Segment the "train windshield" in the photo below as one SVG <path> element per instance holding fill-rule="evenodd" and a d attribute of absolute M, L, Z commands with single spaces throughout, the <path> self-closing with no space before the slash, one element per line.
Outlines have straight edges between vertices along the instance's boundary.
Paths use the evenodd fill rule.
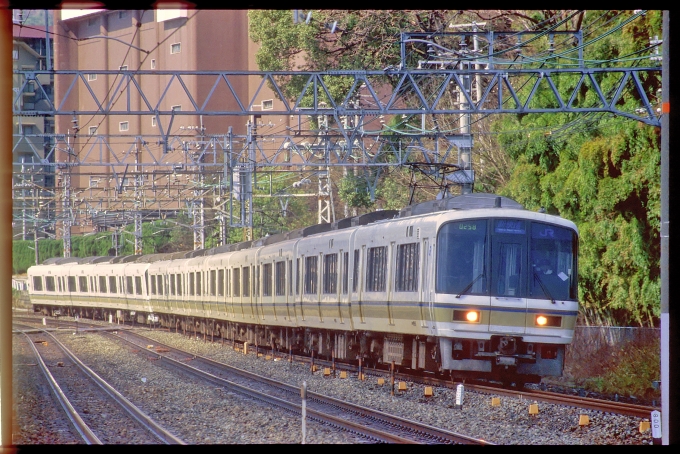
<path fill-rule="evenodd" d="M 577 300 L 576 270 L 577 238 L 573 230 L 549 224 L 512 219 L 480 219 L 447 223 L 441 227 L 437 239 L 437 249 L 436 292 L 459 295 L 488 295 L 519 298 L 543 298 L 553 300 Z"/>
<path fill-rule="evenodd" d="M 475 294 L 488 294 L 486 273 L 487 237 L 487 219 L 458 222 L 453 222 L 443 225 L 439 232 L 437 242 L 437 269 L 436 292 L 441 293 L 460 294 L 464 293 Z"/>

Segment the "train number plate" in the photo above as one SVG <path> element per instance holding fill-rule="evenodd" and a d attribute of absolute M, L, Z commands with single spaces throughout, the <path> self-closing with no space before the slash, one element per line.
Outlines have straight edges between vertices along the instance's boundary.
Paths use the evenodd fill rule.
<path fill-rule="evenodd" d="M 497 356 L 496 359 L 496 364 L 499 365 L 512 366 L 516 366 L 517 362 L 517 359 L 513 357 L 501 356 Z"/>

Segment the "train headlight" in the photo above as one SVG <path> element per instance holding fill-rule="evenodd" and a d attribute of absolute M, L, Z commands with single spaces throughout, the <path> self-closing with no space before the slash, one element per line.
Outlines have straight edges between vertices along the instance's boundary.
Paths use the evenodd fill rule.
<path fill-rule="evenodd" d="M 454 310 L 453 315 L 453 321 L 460 322 L 475 323 L 479 323 L 481 316 L 479 311 L 471 310 Z"/>
<path fill-rule="evenodd" d="M 542 327 L 546 326 L 551 327 L 561 327 L 562 317 L 558 316 L 536 315 L 535 320 L 535 324 Z"/>

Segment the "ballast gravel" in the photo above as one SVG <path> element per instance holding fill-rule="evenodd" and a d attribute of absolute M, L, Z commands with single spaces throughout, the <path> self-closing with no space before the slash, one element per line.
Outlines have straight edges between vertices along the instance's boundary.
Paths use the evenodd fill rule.
<path fill-rule="evenodd" d="M 640 432 L 640 424 L 644 419 L 500 396 L 500 405 L 492 405 L 492 395 L 464 391 L 463 406 L 457 406 L 455 389 L 434 388 L 432 396 L 425 396 L 424 385 L 407 383 L 407 390 L 392 392 L 388 379 L 382 386 L 374 376 L 360 382 L 355 374 L 344 378 L 324 376 L 323 371 L 311 372 L 309 364 L 268 359 L 235 351 L 229 344 L 213 343 L 175 333 L 143 330 L 143 334 L 160 342 L 252 372 L 300 387 L 305 381 L 308 391 L 327 395 L 501 445 L 652 445 L 651 431 Z M 208 385 L 195 378 L 177 375 L 133 353 L 127 348 L 98 334 L 85 332 L 75 334 L 65 331 L 57 334 L 58 338 L 93 370 L 149 415 L 188 444 L 298 444 L 303 442 L 302 423 L 299 416 L 246 399 L 219 387 Z M 14 341 L 14 383 L 15 423 L 13 442 L 17 445 L 78 443 L 68 427 L 56 404 L 39 380 L 39 369 L 31 366 L 26 352 Z M 367 441 L 335 428 L 307 421 L 304 442 L 308 444 L 359 444 Z M 538 413 L 529 412 L 531 404 L 537 404 Z M 587 416 L 588 424 L 582 425 L 583 415 Z"/>

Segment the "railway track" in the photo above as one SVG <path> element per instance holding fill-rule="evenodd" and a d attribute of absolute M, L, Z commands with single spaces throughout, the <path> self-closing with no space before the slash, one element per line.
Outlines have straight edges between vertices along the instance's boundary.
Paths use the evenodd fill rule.
<path fill-rule="evenodd" d="M 467 381 L 464 385 L 466 391 L 483 393 L 492 396 L 506 396 L 539 402 L 550 403 L 629 416 L 644 418 L 649 418 L 652 411 L 660 409 L 655 407 L 575 395 L 528 389 L 505 388 L 498 386 Z M 393 377 L 395 381 L 403 381 L 423 384 L 436 387 L 455 388 L 458 383 L 435 377 L 420 376 L 404 373 L 396 373 L 390 375 L 390 370 L 362 367 L 361 371 L 365 376 L 385 379 L 389 382 Z M 310 363 L 320 368 L 330 367 L 334 370 L 343 370 L 350 374 L 358 375 L 359 371 L 356 366 L 314 358 L 298 356 L 291 356 L 291 360 Z M 78 326 L 82 329 L 101 329 L 101 325 L 96 322 L 80 321 Z M 72 321 L 53 319 L 47 321 L 50 326 L 74 326 Z M 123 326 L 118 332 L 132 327 Z M 35 322 L 35 317 L 27 317 Z"/>
<path fill-rule="evenodd" d="M 312 392 L 306 392 L 306 400 L 303 405 L 300 388 L 239 369 L 165 345 L 131 331 L 118 331 L 113 335 L 126 342 L 133 347 L 135 353 L 147 355 L 150 360 L 156 360 L 187 373 L 201 378 L 213 384 L 281 408 L 300 415 L 304 412 L 309 419 L 334 426 L 351 432 L 366 438 L 373 442 L 389 443 L 450 444 L 490 444 L 488 442 L 409 420 Z"/>
<path fill-rule="evenodd" d="M 22 333 L 25 340 L 34 352 L 37 363 L 45 376 L 54 395 L 83 442 L 96 445 L 105 444 L 186 444 L 166 430 L 133 404 L 84 364 L 57 339 L 47 331 L 30 328 Z"/>

